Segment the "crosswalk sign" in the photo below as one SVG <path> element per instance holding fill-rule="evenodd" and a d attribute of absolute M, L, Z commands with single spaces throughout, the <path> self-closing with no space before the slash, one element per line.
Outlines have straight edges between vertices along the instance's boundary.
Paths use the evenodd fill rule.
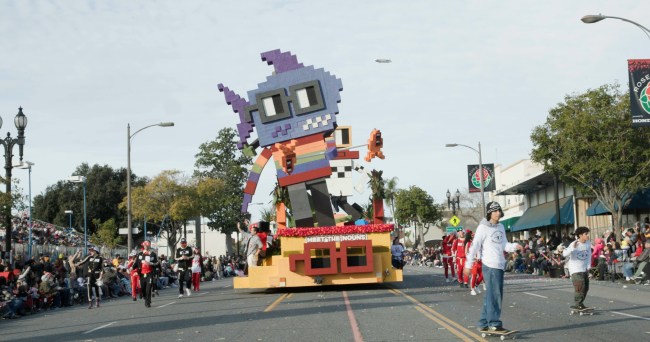
<path fill-rule="evenodd" d="M 460 223 L 460 219 L 456 216 L 454 214 L 454 217 L 453 215 L 449 221 L 449 223 L 455 227 Z"/>

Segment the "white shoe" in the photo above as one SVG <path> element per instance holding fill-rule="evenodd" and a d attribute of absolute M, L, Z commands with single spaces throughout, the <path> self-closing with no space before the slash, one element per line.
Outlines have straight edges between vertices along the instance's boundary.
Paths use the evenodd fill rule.
<path fill-rule="evenodd" d="M 477 288 L 476 286 L 475 290 L 477 294 L 480 294 L 481 292 L 478 286 Z"/>
<path fill-rule="evenodd" d="M 183 296 L 183 294 L 179 294 L 178 298 L 182 298 Z"/>
<path fill-rule="evenodd" d="M 483 283 L 483 290 L 486 291 L 486 285 L 487 284 Z"/>
<path fill-rule="evenodd" d="M 474 290 L 476 289 L 472 289 L 470 293 L 472 296 L 476 296 L 477 294 L 478 293 Z"/>
<path fill-rule="evenodd" d="M 191 296 L 191 292 L 190 290 L 186 288 L 185 291 L 185 292 L 188 298 L 189 297 Z"/>
<path fill-rule="evenodd" d="M 450 281 L 450 279 L 448 278 L 446 278 L 446 282 L 449 283 Z"/>

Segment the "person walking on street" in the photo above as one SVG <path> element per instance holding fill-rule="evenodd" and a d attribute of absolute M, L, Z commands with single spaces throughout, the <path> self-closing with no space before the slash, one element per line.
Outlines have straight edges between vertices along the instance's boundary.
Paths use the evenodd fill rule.
<path fill-rule="evenodd" d="M 129 271 L 131 287 L 131 293 L 133 301 L 137 301 L 138 293 L 142 299 L 142 296 L 140 282 L 140 277 L 138 271 L 135 266 L 137 253 L 135 250 L 130 253 L 127 268 Z"/>
<path fill-rule="evenodd" d="M 514 252 L 518 249 L 522 249 L 522 245 L 507 242 L 504 226 L 499 221 L 504 215 L 501 206 L 496 202 L 489 202 L 486 209 L 486 218 L 482 219 L 477 229 L 463 270 L 464 276 L 468 277 L 476 260 L 480 259 L 483 265 L 482 270 L 486 287 L 480 319 L 477 325 L 481 332 L 507 332 L 500 319 L 503 297 L 504 270 L 506 265 L 504 252 Z"/>
<path fill-rule="evenodd" d="M 201 255 L 198 247 L 194 247 L 194 254 L 192 258 L 192 263 L 191 267 L 192 275 L 192 279 L 193 291 L 199 291 L 200 287 L 201 270 L 203 262 L 203 259 Z"/>
<path fill-rule="evenodd" d="M 468 288 L 468 277 L 465 277 L 463 272 L 464 266 L 466 262 L 466 252 L 465 245 L 466 243 L 465 234 L 461 227 L 457 231 L 457 238 L 452 246 L 452 250 L 455 255 L 456 259 L 456 267 L 457 269 L 459 286 L 462 288 Z"/>
<path fill-rule="evenodd" d="M 570 307 L 571 309 L 582 310 L 588 308 L 583 304 L 589 289 L 589 271 L 591 263 L 591 244 L 589 240 L 589 228 L 585 227 L 578 227 L 575 232 L 576 240 L 563 250 L 563 256 L 568 259 L 567 264 L 572 282 L 574 286 L 574 305 Z"/>
<path fill-rule="evenodd" d="M 151 308 L 151 303 L 152 293 L 154 289 L 154 271 L 159 262 L 156 254 L 150 247 L 150 241 L 145 241 L 142 243 L 143 249 L 138 255 L 136 261 L 136 266 L 139 271 L 141 282 L 141 289 L 145 302 L 145 307 Z"/>
<path fill-rule="evenodd" d="M 187 242 L 185 238 L 181 238 L 180 243 L 181 247 L 177 248 L 176 253 L 176 258 L 178 265 L 179 298 L 182 298 L 184 293 L 189 297 L 191 294 L 190 288 L 191 284 L 191 267 L 192 255 L 193 255 L 191 247 L 187 246 Z"/>
<path fill-rule="evenodd" d="M 85 258 L 75 265 L 76 268 L 88 263 L 86 277 L 87 294 L 89 303 L 88 309 L 92 309 L 93 305 L 92 296 L 93 288 L 96 301 L 96 307 L 100 308 L 100 293 L 97 281 L 102 279 L 103 273 L 103 258 L 99 254 L 97 247 L 93 246 L 88 247 L 89 254 Z"/>
<path fill-rule="evenodd" d="M 455 233 L 450 233 L 444 237 L 442 241 L 442 250 L 443 254 L 442 256 L 442 260 L 446 282 L 450 282 L 455 276 L 455 269 L 453 253 L 452 249 L 454 245 L 456 236 Z M 451 278 L 449 277 L 448 268 L 452 269 L 451 270 Z"/>

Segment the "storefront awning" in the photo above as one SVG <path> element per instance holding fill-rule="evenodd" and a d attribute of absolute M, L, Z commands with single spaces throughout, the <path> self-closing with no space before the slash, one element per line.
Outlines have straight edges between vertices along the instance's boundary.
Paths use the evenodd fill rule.
<path fill-rule="evenodd" d="M 624 214 L 627 210 L 646 209 L 650 209 L 650 189 L 646 189 L 636 193 L 628 204 L 624 206 L 623 210 Z M 587 216 L 608 215 L 611 213 L 599 200 L 595 200 L 592 204 L 587 210 Z M 622 197 L 624 202 L 628 199 L 628 194 Z M 618 210 L 618 205 L 615 205 L 615 210 Z"/>
<path fill-rule="evenodd" d="M 512 217 L 505 219 L 500 220 L 500 224 L 501 222 L 504 226 L 506 231 L 507 232 L 511 231 L 512 226 L 518 221 L 521 216 L 516 216 L 518 217 Z"/>
<path fill-rule="evenodd" d="M 527 230 L 533 228 L 556 225 L 556 215 L 555 202 L 551 201 L 528 209 L 526 211 L 511 228 L 512 232 Z M 569 196 L 559 200 L 560 212 L 560 224 L 574 224 L 573 196 Z"/>

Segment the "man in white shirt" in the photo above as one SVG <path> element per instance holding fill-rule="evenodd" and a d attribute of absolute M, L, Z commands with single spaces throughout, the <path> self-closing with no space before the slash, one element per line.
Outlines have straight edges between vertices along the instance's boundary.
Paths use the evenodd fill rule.
<path fill-rule="evenodd" d="M 574 287 L 574 297 L 575 305 L 571 306 L 571 309 L 576 309 L 581 310 L 586 309 L 584 301 L 589 288 L 589 271 L 591 264 L 591 244 L 589 240 L 589 228 L 585 227 L 578 227 L 575 232 L 576 240 L 563 250 L 563 256 L 569 260 L 566 262 Z"/>
<path fill-rule="evenodd" d="M 489 202 L 486 207 L 487 216 L 480 223 L 476 231 L 473 242 L 470 248 L 464 268 L 463 273 L 465 277 L 469 278 L 470 272 L 474 263 L 477 259 L 482 261 L 482 270 L 486 287 L 480 320 L 477 325 L 481 332 L 508 332 L 503 326 L 500 318 L 503 296 L 503 282 L 506 263 L 504 252 L 512 252 L 523 249 L 521 245 L 507 242 L 504 225 L 498 222 L 504 214 L 498 202 Z"/>

